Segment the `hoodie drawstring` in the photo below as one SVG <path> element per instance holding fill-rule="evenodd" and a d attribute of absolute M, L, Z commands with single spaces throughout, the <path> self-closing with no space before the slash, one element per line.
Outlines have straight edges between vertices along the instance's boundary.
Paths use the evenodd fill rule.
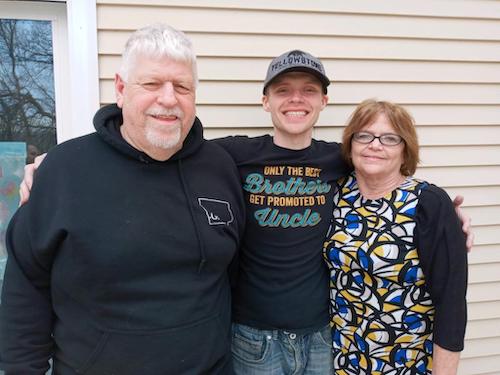
<path fill-rule="evenodd" d="M 178 159 L 177 165 L 180 177 L 181 182 L 186 199 L 194 226 L 198 244 L 199 248 L 200 258 L 200 262 L 198 268 L 198 275 L 202 271 L 205 264 L 207 262 L 205 254 L 204 244 L 201 239 L 201 235 L 195 218 L 195 214 L 192 206 L 190 203 L 190 197 L 192 197 L 182 171 L 183 170 L 182 165 L 182 160 Z"/>

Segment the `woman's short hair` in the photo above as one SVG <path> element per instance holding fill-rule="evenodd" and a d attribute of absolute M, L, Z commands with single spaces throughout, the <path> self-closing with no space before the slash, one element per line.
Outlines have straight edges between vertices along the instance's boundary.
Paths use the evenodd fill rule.
<path fill-rule="evenodd" d="M 352 166 L 351 153 L 352 146 L 351 144 L 353 134 L 374 122 L 380 113 L 385 115 L 395 130 L 396 134 L 402 137 L 404 142 L 403 157 L 403 162 L 400 169 L 401 173 L 406 176 L 413 175 L 419 162 L 419 145 L 414 120 L 407 110 L 400 105 L 385 101 L 379 101 L 372 99 L 367 99 L 359 104 L 351 116 L 343 132 L 342 143 L 342 152 L 346 161 Z"/>
<path fill-rule="evenodd" d="M 121 77 L 124 81 L 128 80 L 130 72 L 136 62 L 136 58 L 143 55 L 155 58 L 161 58 L 166 57 L 175 61 L 190 63 L 192 70 L 193 80 L 196 87 L 198 83 L 196 56 L 191 42 L 183 32 L 175 29 L 167 24 L 157 23 L 142 28 L 132 33 L 126 43 L 125 48 L 122 54 L 122 59 L 119 72 Z"/>

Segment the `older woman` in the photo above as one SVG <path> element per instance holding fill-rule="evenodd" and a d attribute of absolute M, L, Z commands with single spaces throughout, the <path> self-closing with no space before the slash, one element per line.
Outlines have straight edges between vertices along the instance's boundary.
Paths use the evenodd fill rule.
<path fill-rule="evenodd" d="M 331 272 L 331 322 L 333 329 L 334 363 L 336 374 L 455 374 L 463 344 L 466 321 L 467 260 L 464 236 L 449 197 L 442 189 L 413 177 L 418 161 L 418 142 L 413 120 L 405 109 L 392 103 L 368 100 L 358 106 L 344 131 L 343 138 L 344 155 L 355 171 L 339 183 L 334 202 L 333 218 L 324 247 L 324 255 Z"/>

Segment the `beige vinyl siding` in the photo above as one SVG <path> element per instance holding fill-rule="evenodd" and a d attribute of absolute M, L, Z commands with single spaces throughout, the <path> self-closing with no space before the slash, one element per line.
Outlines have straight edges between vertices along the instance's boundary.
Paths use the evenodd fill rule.
<path fill-rule="evenodd" d="M 422 164 L 416 174 L 446 188 L 450 195 L 463 194 L 466 198 L 465 209 L 473 220 L 476 244 L 469 258 L 469 321 L 465 349 L 462 354 L 460 374 L 500 374 L 500 1 L 473 0 L 364 1 L 318 0 L 314 1 L 244 0 L 179 1 L 155 0 L 97 0 L 101 103 L 114 102 L 113 79 L 124 42 L 132 30 L 152 22 L 166 22 L 186 32 L 193 41 L 198 57 L 200 84 L 197 96 L 198 114 L 203 121 L 209 138 L 233 134 L 259 135 L 271 131 L 269 114 L 263 111 L 260 104 L 262 81 L 271 58 L 289 49 L 303 49 L 321 58 L 333 83 L 329 90 L 330 103 L 323 113 L 314 134 L 317 139 L 339 140 L 345 122 L 357 103 L 368 97 L 391 100 L 405 105 L 415 117 L 422 148 Z"/>

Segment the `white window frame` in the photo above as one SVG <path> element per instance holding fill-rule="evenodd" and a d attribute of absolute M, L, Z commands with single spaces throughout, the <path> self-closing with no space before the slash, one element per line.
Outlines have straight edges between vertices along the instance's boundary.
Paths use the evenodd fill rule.
<path fill-rule="evenodd" d="M 92 120 L 94 114 L 99 107 L 99 88 L 96 13 L 96 3 L 92 0 L 54 0 L 50 2 L 40 1 L 6 1 L 0 0 L 0 18 L 47 20 L 52 22 L 54 65 L 54 76 L 56 111 L 56 131 L 58 143 L 94 131 Z"/>

